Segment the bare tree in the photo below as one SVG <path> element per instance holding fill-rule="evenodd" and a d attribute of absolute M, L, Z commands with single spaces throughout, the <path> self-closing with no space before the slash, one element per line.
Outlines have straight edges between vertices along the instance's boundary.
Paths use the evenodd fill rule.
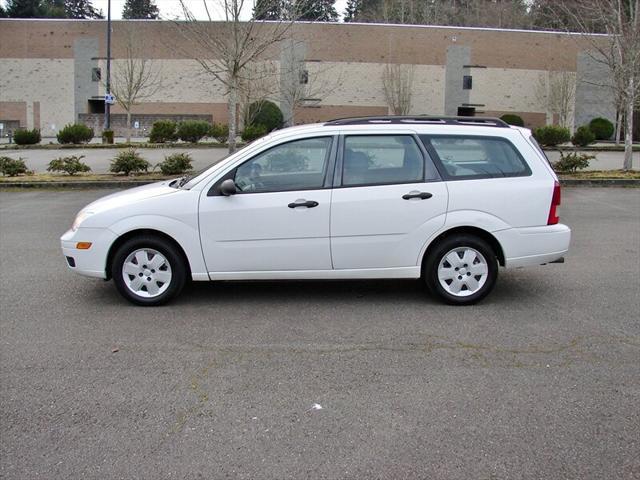
<path fill-rule="evenodd" d="M 640 0 L 582 0 L 579 10 L 570 9 L 564 0 L 558 6 L 565 14 L 569 15 L 582 33 L 591 50 L 590 56 L 596 61 L 604 63 L 611 71 L 611 84 L 616 102 L 622 105 L 625 131 L 625 151 L 623 169 L 629 171 L 632 167 L 633 115 L 640 96 Z M 599 25 L 607 33 L 606 37 L 589 35 L 593 30 L 593 25 Z"/>
<path fill-rule="evenodd" d="M 559 124 L 564 127 L 571 128 L 572 124 L 571 120 L 571 116 L 575 102 L 576 80 L 576 74 L 573 72 L 559 71 L 551 71 L 540 76 L 536 88 L 536 96 L 539 102 L 545 105 L 547 112 L 558 116 Z"/>
<path fill-rule="evenodd" d="M 114 69 L 111 81 L 111 89 L 118 104 L 126 111 L 126 140 L 128 144 L 131 139 L 131 115 L 133 107 L 138 104 L 144 99 L 153 96 L 161 87 L 160 67 L 144 57 L 143 38 L 138 38 L 133 28 L 127 28 L 124 35 L 125 57 L 114 61 Z"/>
<path fill-rule="evenodd" d="M 249 66 L 263 59 L 270 49 L 278 44 L 285 36 L 292 24 L 293 20 L 266 22 L 255 20 L 258 15 L 246 21 L 240 19 L 247 0 L 201 0 L 207 14 L 208 22 L 200 22 L 196 20 L 188 5 L 193 4 L 193 0 L 179 0 L 185 17 L 185 22 L 175 22 L 176 26 L 188 43 L 191 54 L 205 72 L 223 85 L 228 99 L 229 152 L 235 151 L 237 130 L 237 109 L 242 85 L 251 82 L 251 70 Z M 212 12 L 221 12 L 225 23 L 212 23 Z"/>
<path fill-rule="evenodd" d="M 523 28 L 529 26 L 528 10 L 529 0 L 390 0 L 348 0 L 345 15 L 345 21 L 374 22 L 409 24 L 425 24 L 509 28 Z"/>
<path fill-rule="evenodd" d="M 342 85 L 342 71 L 334 65 L 325 66 L 319 62 L 315 62 L 308 59 L 306 53 L 306 44 L 302 41 L 296 40 L 291 36 L 283 45 L 280 61 L 280 101 L 284 117 L 284 124 L 288 126 L 294 125 L 296 110 L 302 107 L 318 105 L 327 95 Z"/>
<path fill-rule="evenodd" d="M 391 112 L 395 115 L 404 115 L 408 114 L 411 108 L 414 73 L 414 65 L 392 64 L 386 64 L 382 73 L 382 80 L 383 88 L 386 100 Z"/>
<path fill-rule="evenodd" d="M 259 112 L 259 108 L 249 108 L 252 104 L 257 105 L 261 105 L 263 101 L 277 98 L 279 89 L 278 84 L 278 66 L 276 62 L 272 61 L 256 62 L 247 66 L 246 74 L 244 75 L 245 79 L 239 86 L 239 108 L 241 116 L 240 120 L 243 126 L 251 124 L 254 118 Z"/>

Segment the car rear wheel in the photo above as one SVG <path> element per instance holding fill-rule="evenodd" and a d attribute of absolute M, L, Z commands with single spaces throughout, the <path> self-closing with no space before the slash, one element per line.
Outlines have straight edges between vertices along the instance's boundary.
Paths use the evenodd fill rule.
<path fill-rule="evenodd" d="M 132 303 L 145 306 L 151 306 L 162 305 L 181 292 L 186 280 L 186 267 L 184 258 L 171 243 L 161 238 L 144 236 L 129 239 L 120 246 L 113 257 L 112 268 L 112 277 L 120 294 Z"/>
<path fill-rule="evenodd" d="M 468 305 L 476 303 L 486 297 L 491 291 L 495 285 L 498 273 L 498 264 L 495 252 L 487 242 L 476 236 L 465 234 L 458 234 L 445 238 L 431 251 L 426 261 L 424 274 L 427 285 L 432 293 L 448 304 L 459 305 Z"/>

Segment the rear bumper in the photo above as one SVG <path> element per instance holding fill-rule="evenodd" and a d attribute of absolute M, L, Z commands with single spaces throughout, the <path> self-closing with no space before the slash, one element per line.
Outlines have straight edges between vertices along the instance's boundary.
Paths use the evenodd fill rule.
<path fill-rule="evenodd" d="M 107 229 L 80 228 L 76 231 L 68 230 L 61 238 L 61 245 L 63 254 L 68 268 L 78 274 L 91 277 L 106 279 L 106 265 L 109 249 L 116 237 L 114 233 Z M 86 250 L 81 250 L 76 248 L 77 242 L 91 242 L 91 247 Z"/>
<path fill-rule="evenodd" d="M 509 268 L 544 264 L 551 263 L 560 259 L 568 252 L 571 238 L 571 232 L 570 228 L 562 224 L 546 226 L 510 229 L 493 233 L 502 246 L 505 259 L 505 266 Z"/>

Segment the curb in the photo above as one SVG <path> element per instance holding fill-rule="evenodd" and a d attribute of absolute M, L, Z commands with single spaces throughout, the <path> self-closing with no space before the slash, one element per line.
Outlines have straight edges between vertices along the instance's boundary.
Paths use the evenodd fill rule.
<path fill-rule="evenodd" d="M 572 186 L 579 187 L 640 187 L 640 179 L 560 179 L 561 186 L 574 187 Z"/>
<path fill-rule="evenodd" d="M 28 145 L 0 144 L 0 151 L 15 152 L 34 150 L 89 150 L 118 149 L 199 149 L 224 149 L 229 147 L 225 144 L 213 143 L 175 143 L 151 144 L 147 143 L 135 144 L 118 143 L 116 144 L 77 144 L 73 145 L 65 144 L 46 144 Z M 237 143 L 237 149 L 245 144 L 243 143 Z"/>
<path fill-rule="evenodd" d="M 165 180 L 139 181 L 133 181 L 67 181 L 53 182 L 49 181 L 19 182 L 0 182 L 0 189 L 126 189 L 146 185 Z"/>
<path fill-rule="evenodd" d="M 49 181 L 19 182 L 0 182 L 0 190 L 5 189 L 123 189 L 137 187 L 165 180 L 156 179 L 152 180 L 92 181 L 67 181 L 53 182 Z M 640 187 L 640 179 L 560 179 L 561 186 L 572 187 Z"/>

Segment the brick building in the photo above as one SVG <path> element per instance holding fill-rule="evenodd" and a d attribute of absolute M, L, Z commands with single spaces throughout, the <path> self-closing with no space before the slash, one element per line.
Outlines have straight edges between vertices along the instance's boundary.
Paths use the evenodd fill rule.
<path fill-rule="evenodd" d="M 609 78 L 607 71 L 586 52 L 589 44 L 581 35 L 545 32 L 445 27 L 336 23 L 298 23 L 290 30 L 294 43 L 286 42 L 266 53 L 262 63 L 274 74 L 269 97 L 280 103 L 285 113 L 293 107 L 295 124 L 346 116 L 387 114 L 389 110 L 382 82 L 383 71 L 391 64 L 404 64 L 412 79 L 411 113 L 440 115 L 474 111 L 483 115 L 519 114 L 530 127 L 559 121 L 544 97 L 544 83 L 559 72 L 575 79 L 575 96 L 569 124 L 580 125 L 599 115 L 614 120 L 615 112 L 611 90 L 604 86 Z M 67 123 L 82 121 L 100 130 L 103 106 L 106 47 L 106 21 L 1 19 L 0 24 L 0 121 L 6 129 L 15 127 L 40 128 L 44 136 L 52 136 Z M 142 135 L 156 118 L 201 118 L 221 122 L 227 121 L 224 87 L 203 73 L 197 62 L 189 57 L 193 48 L 172 21 L 113 21 L 113 70 L 128 56 L 124 38 L 131 39 L 133 31 L 138 55 L 150 60 L 159 73 L 162 87 L 132 110 Z M 309 83 L 307 99 L 292 106 L 283 100 L 283 91 L 293 82 Z M 123 125 L 123 110 L 117 105 L 112 109 L 116 131 Z M 225 23 L 211 23 L 208 28 L 224 33 Z M 299 70 L 292 76 L 287 64 L 295 64 Z"/>

